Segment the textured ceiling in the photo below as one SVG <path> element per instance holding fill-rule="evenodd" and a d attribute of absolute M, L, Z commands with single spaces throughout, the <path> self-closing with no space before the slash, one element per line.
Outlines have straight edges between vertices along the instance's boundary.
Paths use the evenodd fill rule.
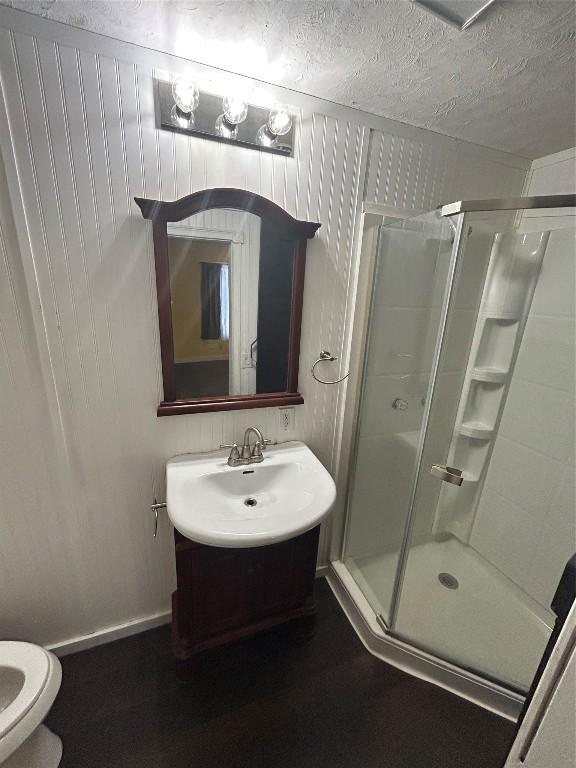
<path fill-rule="evenodd" d="M 4 4 L 74 26 L 198 61 L 459 138 L 534 158 L 575 145 L 575 5 L 573 0 L 499 0 L 468 30 L 461 33 L 407 0 L 223 0 L 112 0 L 0 0 Z"/>

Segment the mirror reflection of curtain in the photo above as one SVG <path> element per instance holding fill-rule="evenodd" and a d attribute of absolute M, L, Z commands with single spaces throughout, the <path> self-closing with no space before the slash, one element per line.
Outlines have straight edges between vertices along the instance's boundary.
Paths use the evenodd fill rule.
<path fill-rule="evenodd" d="M 230 321 L 230 268 L 228 264 L 221 264 L 220 275 L 220 340 L 229 341 L 230 331 L 229 325 Z"/>
<path fill-rule="evenodd" d="M 222 312 L 221 293 L 221 269 L 222 265 L 219 263 L 201 262 L 201 338 L 204 340 L 217 340 L 221 338 L 221 316 Z"/>

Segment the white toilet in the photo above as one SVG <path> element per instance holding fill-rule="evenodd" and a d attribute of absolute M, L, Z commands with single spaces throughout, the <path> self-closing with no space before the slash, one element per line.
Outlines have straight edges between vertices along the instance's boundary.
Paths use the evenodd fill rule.
<path fill-rule="evenodd" d="M 60 688 L 62 674 L 59 660 L 51 653 L 38 646 L 26 642 L 0 641 L 0 768 L 55 768 L 59 765 L 62 753 L 62 741 L 42 723 Z"/>

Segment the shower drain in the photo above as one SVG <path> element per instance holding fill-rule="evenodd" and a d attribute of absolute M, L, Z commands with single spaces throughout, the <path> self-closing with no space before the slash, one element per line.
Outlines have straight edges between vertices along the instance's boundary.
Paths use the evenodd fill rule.
<path fill-rule="evenodd" d="M 245 499 L 243 503 L 247 506 L 250 507 L 256 506 L 258 502 L 257 501 L 254 497 L 249 497 Z"/>
<path fill-rule="evenodd" d="M 438 579 L 443 586 L 449 589 L 454 589 L 452 590 L 458 589 L 459 583 L 456 577 L 451 574 L 442 572 L 438 575 Z"/>

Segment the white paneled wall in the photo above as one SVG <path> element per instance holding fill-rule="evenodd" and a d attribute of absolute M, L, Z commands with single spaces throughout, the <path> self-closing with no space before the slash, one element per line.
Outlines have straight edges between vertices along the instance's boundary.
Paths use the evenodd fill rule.
<path fill-rule="evenodd" d="M 78 567 L 82 555 L 72 545 L 78 529 L 78 516 L 66 514 L 60 503 L 58 476 L 53 459 L 58 449 L 53 438 L 21 264 L 3 164 L 0 158 L 0 390 L 1 394 L 0 425 L 0 633 L 24 637 L 34 634 L 34 627 L 42 628 L 52 625 L 55 613 L 63 627 L 73 627 L 75 622 L 81 623 L 81 607 L 75 599 L 64 601 L 80 574 Z"/>
<path fill-rule="evenodd" d="M 15 224 L 10 213 L 5 184 L 1 184 L 2 269 L 0 335 L 2 414 L 0 579 L 0 635 L 50 643 L 169 610 L 173 576 L 171 534 L 165 522 L 154 542 L 149 506 L 154 495 L 162 499 L 165 460 L 182 451 L 206 451 L 237 438 L 250 422 L 259 425 L 268 437 L 279 438 L 277 414 L 274 409 L 156 418 L 155 411 L 162 394 L 151 232 L 132 200 L 136 196 L 171 199 L 211 186 L 241 186 L 274 200 L 296 217 L 322 222 L 317 238 L 309 243 L 302 333 L 301 388 L 306 403 L 297 409 L 294 437 L 306 440 L 331 470 L 335 471 L 344 389 L 313 383 L 308 368 L 321 348 L 347 359 L 346 341 L 353 311 L 350 298 L 356 267 L 353 259 L 357 204 L 362 197 L 369 136 L 373 129 L 366 186 L 374 200 L 401 199 L 428 208 L 451 196 L 474 194 L 474 176 L 488 163 L 496 183 L 517 194 L 525 174 L 526 162 L 292 93 L 282 94 L 299 112 L 295 158 L 285 158 L 155 130 L 152 78 L 183 70 L 185 62 L 1 8 L 0 13 L 0 68 L 5 114 L 0 114 L 0 136 Z M 197 65 L 198 76 L 209 78 L 214 71 Z M 380 149 L 380 143 L 394 141 L 394 150 Z"/>
<path fill-rule="evenodd" d="M 512 381 L 471 538 L 472 545 L 543 606 L 548 608 L 565 563 L 576 550 L 574 427 L 575 421 L 575 324 L 576 266 L 573 216 L 561 216 L 552 210 L 553 215 L 526 219 L 524 226 L 529 229 L 552 229 L 517 360 Z M 576 151 L 572 150 L 535 161 L 525 194 L 558 194 L 576 191 Z"/>
<path fill-rule="evenodd" d="M 502 197 L 519 194 L 523 187 L 526 175 L 526 163 L 518 158 L 489 151 L 451 138 L 430 133 L 424 138 L 407 133 L 399 136 L 385 131 L 373 131 L 370 138 L 369 158 L 364 193 L 365 200 L 407 210 L 422 211 L 430 210 L 442 204 L 461 199 L 476 199 Z"/>

